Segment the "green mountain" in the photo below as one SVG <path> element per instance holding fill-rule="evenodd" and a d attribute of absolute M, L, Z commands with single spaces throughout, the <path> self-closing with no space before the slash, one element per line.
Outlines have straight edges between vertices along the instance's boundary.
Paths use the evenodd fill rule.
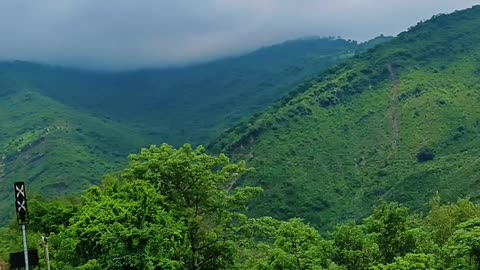
<path fill-rule="evenodd" d="M 4 64 L 1 69 L 16 73 L 41 93 L 63 104 L 97 117 L 123 123 L 135 127 L 155 142 L 168 142 L 175 145 L 180 145 L 186 142 L 196 143 L 205 143 L 236 123 L 241 119 L 262 111 L 300 82 L 342 61 L 360 49 L 360 45 L 353 41 L 329 38 L 306 38 L 266 47 L 245 55 L 182 68 L 154 69 L 120 72 L 91 72 L 23 63 Z"/>
<path fill-rule="evenodd" d="M 261 185 L 265 190 L 265 195 L 250 207 L 256 215 L 270 214 L 283 219 L 300 216 L 322 228 L 330 227 L 342 220 L 359 218 L 367 215 L 371 206 L 382 199 L 399 201 L 420 212 L 437 191 L 447 201 L 470 195 L 474 200 L 480 198 L 480 105 L 480 32 L 480 5 L 470 9 L 447 15 L 438 15 L 411 28 L 397 37 L 326 71 L 316 78 L 301 85 L 262 114 L 231 129 L 210 146 L 215 151 L 228 151 L 237 158 L 248 159 L 251 166 L 257 168 L 255 179 L 238 183 Z"/>
<path fill-rule="evenodd" d="M 29 190 L 51 196 L 64 195 L 74 191 L 79 191 L 99 182 L 104 174 L 118 169 L 120 165 L 124 165 L 126 155 L 144 145 L 145 141 L 131 129 L 115 123 L 105 121 L 83 114 L 40 94 L 33 89 L 19 82 L 12 76 L 3 73 L 1 78 L 0 99 L 0 212 L 3 213 L 0 218 L 0 223 L 6 222 L 13 213 L 13 182 L 18 181 L 28 182 Z"/>
<path fill-rule="evenodd" d="M 227 127 L 233 126 L 238 119 L 250 116 L 266 107 L 300 81 L 351 56 L 362 46 L 355 42 L 338 39 L 307 38 L 266 47 L 246 55 L 195 66 L 182 68 L 120 72 L 93 72 L 21 62 L 0 62 L 0 183 L 0 212 L 11 213 L 12 187 L 14 181 L 26 181 L 30 190 L 47 195 L 59 195 L 80 191 L 101 180 L 104 174 L 118 170 L 126 161 L 125 157 L 144 146 L 166 142 L 177 145 L 185 142 L 204 143 Z M 0 224 L 10 217 L 2 214 Z"/>

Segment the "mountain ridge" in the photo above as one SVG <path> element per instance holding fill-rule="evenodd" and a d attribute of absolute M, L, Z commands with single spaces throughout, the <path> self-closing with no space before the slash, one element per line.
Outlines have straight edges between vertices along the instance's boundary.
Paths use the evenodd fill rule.
<path fill-rule="evenodd" d="M 15 181 L 25 181 L 32 191 L 51 196 L 78 192 L 100 181 L 105 174 L 115 172 L 124 164 L 127 155 L 151 144 L 159 145 L 165 142 L 176 145 L 187 142 L 195 144 L 205 142 L 224 127 L 232 125 L 235 119 L 248 116 L 262 109 L 273 100 L 287 92 L 290 86 L 316 72 L 341 61 L 358 47 L 355 42 L 342 40 L 317 39 L 313 40 L 293 42 L 299 49 L 289 52 L 289 58 L 281 59 L 277 57 L 281 52 L 293 49 L 280 46 L 272 53 L 263 55 L 263 60 L 259 61 L 255 55 L 202 66 L 176 70 L 149 70 L 121 73 L 98 73 L 25 62 L 0 62 L 0 179 L 4 184 L 0 190 L 0 209 L 6 209 L 11 196 L 9 186 Z M 9 217 L 5 217 L 0 222 L 6 222 Z M 311 58 L 315 51 L 317 57 Z"/>
<path fill-rule="evenodd" d="M 380 199 L 399 201 L 420 212 L 437 190 L 449 201 L 468 195 L 475 199 L 480 197 L 480 189 L 473 188 L 479 175 L 475 168 L 475 155 L 480 149 L 475 139 L 478 134 L 479 112 L 475 108 L 480 82 L 478 78 L 480 45 L 480 37 L 475 31 L 480 25 L 480 7 L 476 6 L 467 10 L 436 16 L 411 28 L 389 42 L 378 46 L 325 71 L 320 76 L 301 87 L 260 115 L 231 129 L 209 146 L 213 151 L 230 152 L 236 159 L 248 159 L 250 165 L 257 168 L 257 177 L 245 184 L 262 186 L 266 191 L 264 197 L 251 205 L 254 215 L 273 214 L 276 218 L 284 219 L 299 216 L 320 227 L 332 227 L 338 220 L 355 219 L 368 215 L 367 209 Z M 422 160 L 423 155 L 433 155 L 432 160 Z"/>

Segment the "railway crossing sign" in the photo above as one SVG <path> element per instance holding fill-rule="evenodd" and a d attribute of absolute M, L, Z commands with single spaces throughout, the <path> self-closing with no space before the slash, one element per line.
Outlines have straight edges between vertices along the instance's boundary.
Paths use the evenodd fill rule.
<path fill-rule="evenodd" d="M 28 213 L 26 193 L 25 182 L 14 182 L 15 206 L 18 224 L 21 225 L 23 238 L 24 252 L 24 269 L 29 270 L 29 256 L 27 243 L 26 224 L 28 224 Z M 38 254 L 36 257 L 36 262 L 38 262 Z M 17 255 L 12 255 L 15 256 Z M 34 262 L 35 264 L 35 259 Z"/>
<path fill-rule="evenodd" d="M 24 182 L 15 182 L 14 184 L 15 198 L 15 205 L 17 217 L 17 220 L 19 225 L 23 225 L 28 224 L 28 211 L 27 204 L 26 191 Z"/>

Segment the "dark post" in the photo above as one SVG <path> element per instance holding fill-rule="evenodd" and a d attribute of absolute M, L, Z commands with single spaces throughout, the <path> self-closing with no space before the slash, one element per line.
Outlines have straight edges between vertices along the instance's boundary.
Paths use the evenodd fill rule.
<path fill-rule="evenodd" d="M 28 212 L 26 194 L 26 190 L 24 182 L 14 182 L 15 200 L 15 205 L 17 217 L 17 221 L 19 225 L 21 225 L 22 229 L 24 249 L 25 269 L 27 270 L 29 269 L 28 254 L 27 240 L 26 231 L 26 224 L 28 224 Z"/>

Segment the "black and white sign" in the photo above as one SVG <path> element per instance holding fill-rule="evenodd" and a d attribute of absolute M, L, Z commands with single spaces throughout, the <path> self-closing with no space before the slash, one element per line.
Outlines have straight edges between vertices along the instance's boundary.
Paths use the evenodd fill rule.
<path fill-rule="evenodd" d="M 28 212 L 26 195 L 26 191 L 24 182 L 15 182 L 14 186 L 15 196 L 15 205 L 17 217 L 18 224 L 22 225 L 27 224 L 28 224 Z"/>

